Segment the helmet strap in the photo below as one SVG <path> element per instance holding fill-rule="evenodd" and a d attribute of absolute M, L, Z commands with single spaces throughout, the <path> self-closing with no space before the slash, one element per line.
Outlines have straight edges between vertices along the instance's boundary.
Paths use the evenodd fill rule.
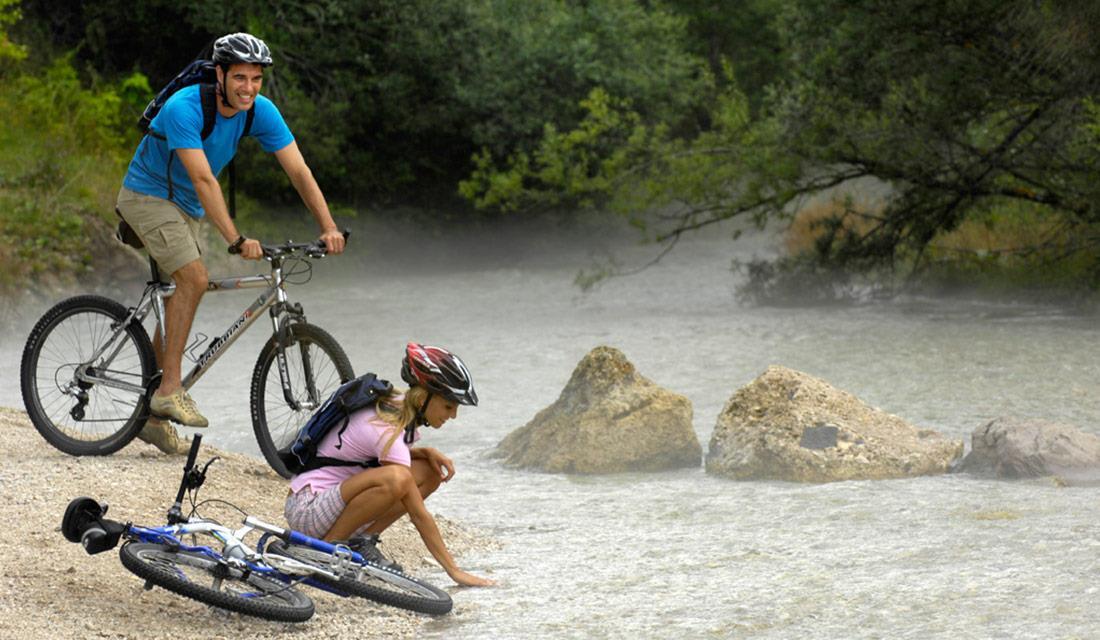
<path fill-rule="evenodd" d="M 229 65 L 222 64 L 218 66 L 222 69 L 222 81 L 218 83 L 218 88 L 217 93 L 219 96 L 223 105 L 228 108 L 232 108 L 232 105 L 228 101 L 225 86 L 228 74 Z"/>
<path fill-rule="evenodd" d="M 427 424 L 424 414 L 433 394 L 429 391 L 423 403 L 417 411 L 413 421 L 405 428 L 404 441 L 407 444 L 412 444 L 417 427 L 421 425 Z"/>

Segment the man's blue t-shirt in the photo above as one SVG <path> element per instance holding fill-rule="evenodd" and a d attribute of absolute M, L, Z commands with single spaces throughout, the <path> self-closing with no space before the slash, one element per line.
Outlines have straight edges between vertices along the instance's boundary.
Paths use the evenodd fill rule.
<path fill-rule="evenodd" d="M 244 129 L 247 113 L 242 111 L 227 119 L 218 112 L 213 130 L 205 140 L 201 139 L 203 117 L 198 84 L 180 89 L 168 99 L 150 125 L 150 130 L 166 138 L 162 140 L 149 134 L 143 138 L 136 151 L 123 182 L 124 186 L 133 191 L 161 198 L 168 199 L 168 169 L 171 150 L 203 148 L 213 174 L 217 176 L 235 155 L 239 139 Z M 267 152 L 277 152 L 295 140 L 275 105 L 263 95 L 257 95 L 254 104 L 255 115 L 250 132 Z M 192 217 L 201 218 L 205 214 L 184 166 L 177 156 L 171 163 L 172 200 Z"/>

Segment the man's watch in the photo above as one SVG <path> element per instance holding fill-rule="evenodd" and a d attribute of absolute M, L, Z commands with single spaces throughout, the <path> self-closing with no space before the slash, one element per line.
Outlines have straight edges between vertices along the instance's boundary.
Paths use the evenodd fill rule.
<path fill-rule="evenodd" d="M 246 240 L 245 236 L 239 235 L 233 243 L 229 245 L 228 250 L 229 254 L 237 254 L 241 253 L 241 247 Z"/>

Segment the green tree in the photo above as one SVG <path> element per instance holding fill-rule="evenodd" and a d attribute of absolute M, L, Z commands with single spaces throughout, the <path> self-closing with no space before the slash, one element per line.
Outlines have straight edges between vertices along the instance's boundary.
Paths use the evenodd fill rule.
<path fill-rule="evenodd" d="M 21 13 L 18 6 L 20 0 L 0 0 L 0 65 L 6 65 L 24 59 L 27 55 L 24 47 L 14 43 L 9 38 L 7 30 L 21 19 Z"/>
<path fill-rule="evenodd" d="M 651 238 L 670 242 L 684 233 L 737 216 L 754 216 L 757 220 L 789 216 L 803 198 L 831 190 L 843 193 L 864 178 L 885 183 L 889 194 L 879 209 L 869 211 L 846 205 L 820 223 L 812 268 L 866 270 L 887 267 L 920 268 L 928 263 L 931 241 L 955 229 L 970 216 L 986 215 L 991 208 L 1017 202 L 1089 226 L 1100 218 L 1094 111 L 1087 110 L 1099 83 L 1100 6 L 1083 0 L 1056 2 L 981 0 L 802 0 L 787 7 L 777 23 L 784 53 L 783 81 L 771 89 L 762 115 L 745 119 L 736 99 L 720 100 L 719 126 L 689 140 L 652 139 L 631 151 L 630 162 L 604 163 L 595 170 L 601 181 L 589 183 L 612 204 L 624 201 L 623 193 L 649 193 L 651 208 L 664 207 L 664 215 L 651 219 Z M 525 177 L 495 180 L 522 165 L 519 161 L 504 170 L 483 167 L 483 193 L 492 185 L 511 185 L 510 203 L 546 202 L 549 193 L 567 194 L 566 185 L 546 183 L 543 159 L 526 160 Z M 623 155 L 620 147 L 603 156 Z"/>
<path fill-rule="evenodd" d="M 691 116 L 702 99 L 706 80 L 702 59 L 687 52 L 686 20 L 658 8 L 645 9 L 635 0 L 607 0 L 592 2 L 490 0 L 470 5 L 477 24 L 482 25 L 469 81 L 460 86 L 458 98 L 469 106 L 474 143 L 499 155 L 516 149 L 529 150 L 537 140 L 547 122 L 563 129 L 577 123 L 584 114 L 578 102 L 598 87 L 615 96 L 632 101 L 644 119 L 692 129 Z"/>
<path fill-rule="evenodd" d="M 1097 221 L 1096 152 L 1083 143 L 1084 103 L 1097 89 L 1097 38 L 1100 34 L 1100 9 L 1088 2 L 963 2 L 940 0 L 934 3 L 865 1 L 856 8 L 840 2 L 805 2 L 787 18 L 793 79 L 774 111 L 782 133 L 777 142 L 806 163 L 799 180 L 815 172 L 840 178 L 873 177 L 891 184 L 894 194 L 883 212 L 854 227 L 835 220 L 817 248 L 820 259 L 859 266 L 889 263 L 906 254 L 919 262 L 929 243 L 940 234 L 955 229 L 968 214 L 998 201 L 1022 201 L 1065 212 L 1084 222 Z"/>
<path fill-rule="evenodd" d="M 113 200 L 137 136 L 128 112 L 136 95 L 149 92 L 144 76 L 132 75 L 117 83 L 93 83 L 91 87 L 82 82 L 69 56 L 61 56 L 40 69 L 24 70 L 30 63 L 19 65 L 11 74 L 0 74 L 0 112 L 6 117 L 0 130 L 0 257 L 6 268 L 0 276 L 0 293 L 26 287 L 28 279 L 49 284 L 70 283 L 76 278 L 93 273 L 94 267 L 93 252 L 96 244 L 108 244 L 109 226 L 114 220 Z"/>
<path fill-rule="evenodd" d="M 67 0 L 22 0 L 24 20 L 19 26 L 19 35 L 35 52 L 35 65 L 48 66 L 51 60 L 61 55 L 74 54 L 74 65 L 83 74 L 114 78 L 139 70 L 158 88 L 168 81 L 193 58 L 213 35 L 225 29 L 236 30 L 239 24 L 231 20 L 209 34 L 196 19 L 206 5 L 228 6 L 208 0 L 180 3 L 169 0 L 138 0 L 131 2 L 74 2 Z"/>
<path fill-rule="evenodd" d="M 455 182 L 469 173 L 471 155 L 482 149 L 497 159 L 532 150 L 548 122 L 570 129 L 585 115 L 578 103 L 596 86 L 643 105 L 647 115 L 688 128 L 706 75 L 702 61 L 683 49 L 684 20 L 658 9 L 644 9 L 632 0 L 577 3 L 552 0 L 363 0 L 307 5 L 277 5 L 269 15 L 273 23 L 288 26 L 272 31 L 273 45 L 288 58 L 291 85 L 302 88 L 301 99 L 290 108 L 309 114 L 305 138 L 328 135 L 333 161 L 325 165 L 343 173 L 344 193 L 422 190 L 433 183 L 453 195 Z"/>
<path fill-rule="evenodd" d="M 785 2 L 781 0 L 747 0 L 740 2 L 723 2 L 719 0 L 666 0 L 666 4 L 672 12 L 688 19 L 688 36 L 684 45 L 706 59 L 712 73 L 721 87 L 726 78 L 732 78 L 745 94 L 754 110 L 759 109 L 764 103 L 767 88 L 779 79 L 783 67 L 777 21 Z M 727 66 L 732 70 L 732 74 L 727 73 Z"/>

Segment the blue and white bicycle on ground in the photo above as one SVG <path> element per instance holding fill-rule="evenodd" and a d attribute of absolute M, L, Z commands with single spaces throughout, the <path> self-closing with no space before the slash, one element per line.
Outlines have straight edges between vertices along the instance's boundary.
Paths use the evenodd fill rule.
<path fill-rule="evenodd" d="M 197 491 L 205 480 L 206 472 L 217 456 L 200 468 L 195 463 L 202 436 L 194 437 L 176 499 L 167 516 L 168 524 L 152 528 L 106 519 L 107 506 L 89 497 L 72 499 L 63 517 L 62 531 L 67 540 L 81 544 L 90 555 L 113 549 L 123 539 L 119 557 L 126 568 L 146 581 L 146 588 L 159 587 L 219 608 L 276 621 L 302 622 L 314 615 L 313 601 L 295 587 L 303 583 L 340 595 L 365 597 L 383 604 L 438 616 L 450 612 L 453 601 L 445 591 L 393 568 L 380 566 L 345 546 L 335 545 L 247 516 L 238 530 L 198 516 Z M 263 532 L 254 550 L 244 540 L 253 531 Z M 182 514 L 182 502 L 186 492 L 192 507 L 190 515 Z"/>

